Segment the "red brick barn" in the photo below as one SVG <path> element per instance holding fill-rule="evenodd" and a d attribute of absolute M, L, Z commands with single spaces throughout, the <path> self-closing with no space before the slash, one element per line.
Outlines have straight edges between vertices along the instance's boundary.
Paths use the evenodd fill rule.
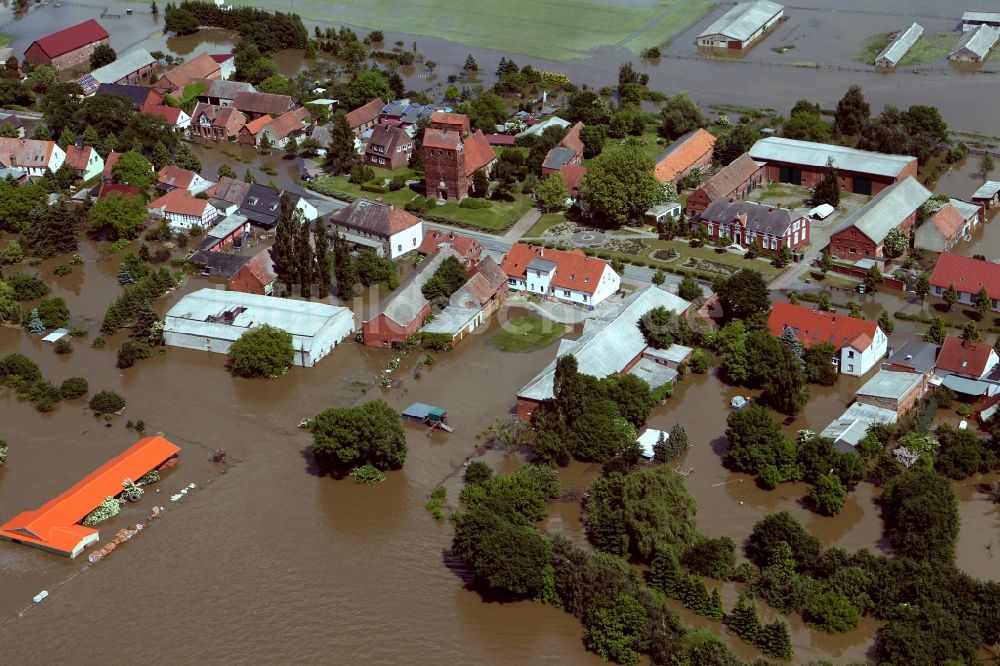
<path fill-rule="evenodd" d="M 762 164 L 755 161 L 747 154 L 743 154 L 704 183 L 689 196 L 686 205 L 686 213 L 689 217 L 702 213 L 710 203 L 720 199 L 728 199 L 743 200 L 748 194 L 761 185 L 764 178 L 764 170 Z"/>
<path fill-rule="evenodd" d="M 809 219 L 788 209 L 732 199 L 720 199 L 711 203 L 702 214 L 693 219 L 693 223 L 703 227 L 709 239 L 713 242 L 721 236 L 731 243 L 747 248 L 756 243 L 765 251 L 772 254 L 776 253 L 784 246 L 794 251 L 809 244 L 810 238 Z"/>
<path fill-rule="evenodd" d="M 897 228 L 908 233 L 915 223 L 917 210 L 931 197 L 931 193 L 911 176 L 886 188 L 850 217 L 830 236 L 830 255 L 840 259 L 852 260 L 884 258 L 883 244 L 890 231 Z"/>
<path fill-rule="evenodd" d="M 59 70 L 65 70 L 81 65 L 89 65 L 89 58 L 98 45 L 109 45 L 109 34 L 96 20 L 90 19 L 32 42 L 24 53 L 24 62 L 32 64 L 47 64 Z"/>
<path fill-rule="evenodd" d="M 655 159 L 654 175 L 659 182 L 664 184 L 670 182 L 676 186 L 685 174 L 695 169 L 702 170 L 706 169 L 712 165 L 714 148 L 716 137 L 703 129 L 699 128 L 680 137 Z"/>

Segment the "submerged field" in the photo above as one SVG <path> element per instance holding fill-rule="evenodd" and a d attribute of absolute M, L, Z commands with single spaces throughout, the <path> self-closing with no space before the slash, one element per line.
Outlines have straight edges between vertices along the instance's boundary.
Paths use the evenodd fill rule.
<path fill-rule="evenodd" d="M 714 4 L 713 0 L 617 0 L 605 3 L 589 2 L 585 0 L 508 0 L 504 2 L 453 3 L 446 0 L 374 0 L 342 2 L 323 0 L 299 0 L 293 9 L 306 19 L 334 23 L 344 23 L 365 28 L 427 36 L 477 47 L 554 60 L 566 60 L 581 57 L 598 47 L 620 45 L 635 51 L 664 42 L 680 32 Z M 274 3 L 273 9 L 288 11 L 283 3 Z M 257 6 L 268 7 L 271 3 L 265 1 Z"/>

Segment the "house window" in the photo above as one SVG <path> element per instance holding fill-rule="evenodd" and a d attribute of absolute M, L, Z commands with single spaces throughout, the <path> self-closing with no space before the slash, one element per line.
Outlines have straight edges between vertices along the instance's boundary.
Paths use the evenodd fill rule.
<path fill-rule="evenodd" d="M 564 289 L 563 294 L 565 297 L 570 297 L 571 294 L 569 290 L 565 290 Z"/>
<path fill-rule="evenodd" d="M 402 244 L 398 244 L 398 251 L 402 252 Z"/>
<path fill-rule="evenodd" d="M 847 355 L 848 359 L 853 359 L 855 356 L 855 354 L 853 350 L 848 350 L 848 351 Z"/>
<path fill-rule="evenodd" d="M 856 248 L 852 248 L 849 248 L 849 253 L 852 254 L 856 254 L 857 252 Z"/>
<path fill-rule="evenodd" d="M 416 238 L 413 238 L 412 240 L 414 248 L 417 244 L 417 242 Z"/>

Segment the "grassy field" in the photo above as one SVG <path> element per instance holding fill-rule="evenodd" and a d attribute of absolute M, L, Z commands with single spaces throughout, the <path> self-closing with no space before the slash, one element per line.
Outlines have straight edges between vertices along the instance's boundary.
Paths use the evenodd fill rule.
<path fill-rule="evenodd" d="M 536 238 L 541 237 L 544 232 L 553 226 L 567 222 L 567 218 L 562 213 L 547 213 L 542 215 L 537 223 L 522 236 L 525 238 Z"/>
<path fill-rule="evenodd" d="M 585 0 L 508 0 L 504 2 L 472 2 L 456 4 L 447 0 L 411 0 L 402 5 L 395 0 L 340 1 L 318 0 L 299 0 L 293 10 L 305 19 L 347 24 L 364 28 L 426 36 L 504 52 L 559 61 L 580 58 L 601 46 L 622 45 L 634 51 L 665 41 L 685 28 L 713 3 L 709 0 L 619 0 L 614 7 Z M 286 3 L 269 0 L 253 5 L 288 12 Z"/>
<path fill-rule="evenodd" d="M 606 138 L 602 153 L 613 150 L 627 143 L 629 140 L 634 138 L 639 140 L 643 153 L 655 162 L 656 158 L 666 149 L 667 140 L 661 138 L 654 132 L 647 132 L 640 136 L 636 137 L 629 137 L 622 139 Z M 582 163 L 586 166 L 593 160 L 591 159 L 585 159 Z"/>
<path fill-rule="evenodd" d="M 569 332 L 571 327 L 532 315 L 522 315 L 506 323 L 505 327 L 494 335 L 492 339 L 493 344 L 500 350 L 504 352 L 527 352 L 537 350 L 549 345 L 555 340 Z"/>

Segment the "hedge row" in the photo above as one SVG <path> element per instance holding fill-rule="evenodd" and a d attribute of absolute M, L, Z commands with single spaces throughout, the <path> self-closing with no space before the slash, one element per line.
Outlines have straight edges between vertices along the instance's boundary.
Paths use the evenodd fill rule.
<path fill-rule="evenodd" d="M 926 325 L 932 325 L 934 318 L 903 312 L 897 311 L 893 313 L 893 318 L 901 320 L 920 323 Z M 996 326 L 988 326 L 986 327 L 981 327 L 980 331 L 996 334 L 1000 333 L 1000 327 Z M 963 328 L 964 324 L 943 320 L 946 326 L 955 329 L 959 329 Z"/>
<path fill-rule="evenodd" d="M 354 195 L 339 191 L 333 188 L 324 186 L 320 183 L 310 181 L 306 183 L 306 187 L 309 189 L 324 195 L 342 200 L 350 203 L 357 199 L 358 197 Z"/>

